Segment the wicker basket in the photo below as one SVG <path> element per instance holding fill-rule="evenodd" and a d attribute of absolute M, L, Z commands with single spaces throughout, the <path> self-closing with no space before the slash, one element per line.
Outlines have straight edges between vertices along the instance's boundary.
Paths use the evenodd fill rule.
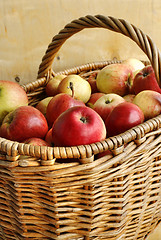
<path fill-rule="evenodd" d="M 144 239 L 157 225 L 161 217 L 161 138 L 161 115 L 160 115 L 124 133 L 90 145 L 69 147 L 42 147 L 19 143 L 0 138 L 0 175 L 0 239 L 31 239 L 35 240 L 42 239 L 46 240 L 55 239 L 63 240 L 82 239 L 139 240 Z M 124 20 L 99 15 L 95 16 L 88 16 L 75 20 L 69 24 L 54 37 L 46 52 L 39 67 L 38 80 L 23 86 L 28 95 L 30 104 L 34 105 L 45 96 L 45 87 L 49 79 L 56 74 L 50 69 L 55 55 L 66 40 L 74 34 L 85 28 L 105 28 L 122 34 L 132 39 L 143 51 L 147 56 L 154 69 L 159 83 L 161 57 L 159 51 L 151 39 L 140 30 Z M 87 79 L 93 71 L 98 71 L 107 64 L 112 64 L 118 61 L 105 61 L 76 67 L 60 72 L 66 74 L 76 73 Z M 113 154 L 99 157 L 98 153 L 104 152 L 110 148 Z"/>

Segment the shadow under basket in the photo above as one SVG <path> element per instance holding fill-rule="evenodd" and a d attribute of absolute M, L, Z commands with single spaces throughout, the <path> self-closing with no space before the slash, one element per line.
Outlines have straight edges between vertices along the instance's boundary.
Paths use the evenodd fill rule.
<path fill-rule="evenodd" d="M 90 145 L 67 147 L 56 147 L 34 146 L 27 144 L 15 142 L 0 138 L 0 239 L 15 240 L 39 239 L 48 240 L 52 239 L 59 240 L 99 239 L 122 240 L 143 240 L 154 229 L 161 219 L 161 114 L 121 134 Z M 55 55 L 62 45 L 69 37 L 85 28 L 105 28 L 122 34 L 132 39 L 143 51 L 147 56 L 154 69 L 158 82 L 160 74 L 160 53 L 151 39 L 140 30 L 124 20 L 98 15 L 96 16 L 88 16 L 75 20 L 68 24 L 54 37 L 49 45 L 40 65 L 37 80 L 22 87 L 24 88 L 28 95 L 30 105 L 34 106 L 45 97 L 45 86 L 52 76 L 58 74 L 78 74 L 86 79 L 95 71 L 99 70 L 108 64 L 120 62 L 116 60 L 87 64 L 56 73 L 50 69 Z M 106 150 L 111 150 L 111 154 L 105 154 Z"/>

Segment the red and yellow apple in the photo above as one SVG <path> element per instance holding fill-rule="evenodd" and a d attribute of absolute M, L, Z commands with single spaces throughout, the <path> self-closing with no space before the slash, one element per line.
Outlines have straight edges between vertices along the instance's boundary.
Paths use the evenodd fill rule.
<path fill-rule="evenodd" d="M 54 95 L 58 94 L 58 86 L 62 79 L 63 79 L 67 76 L 63 74 L 59 74 L 57 75 L 50 80 L 47 84 L 45 88 L 45 89 L 47 96 L 56 96 Z"/>
<path fill-rule="evenodd" d="M 10 112 L 21 106 L 25 106 L 28 105 L 28 99 L 27 95 L 25 91 L 18 83 L 10 81 L 4 80 L 0 80 L 0 118 L 0 124 L 1 124 L 5 116 Z"/>
<path fill-rule="evenodd" d="M 49 143 L 44 140 L 40 138 L 32 137 L 34 138 L 29 138 L 24 141 L 23 142 L 23 143 L 30 144 L 34 146 L 37 146 L 35 145 L 40 146 L 51 146 Z"/>
<path fill-rule="evenodd" d="M 111 93 L 107 94 L 105 94 L 101 97 L 94 103 L 93 108 L 102 118 L 105 122 L 105 120 L 115 106 L 117 106 L 119 103 L 124 102 L 125 102 L 124 98 L 117 94 Z"/>
<path fill-rule="evenodd" d="M 93 108 L 94 103 L 101 97 L 106 94 L 99 92 L 95 92 L 97 93 L 92 93 L 90 98 L 88 102 L 86 104 L 87 106 Z"/>
<path fill-rule="evenodd" d="M 133 103 L 137 105 L 142 111 L 144 114 L 145 120 L 147 120 L 151 118 L 155 117 L 160 114 L 161 114 L 161 94 L 155 91 L 151 90 L 145 90 L 140 92 L 134 97 Z"/>
<path fill-rule="evenodd" d="M 129 78 L 133 77 L 132 76 L 132 73 L 131 68 L 124 64 L 115 63 L 117 64 L 112 64 L 105 66 L 103 69 L 102 68 L 98 74 L 96 79 L 97 87 L 100 92 L 107 93 L 115 93 L 121 96 L 128 94 L 129 90 L 128 84 Z"/>
<path fill-rule="evenodd" d="M 35 137 L 40 138 L 44 138 L 48 130 L 48 125 L 45 117 L 39 110 L 34 107 L 30 106 L 23 106 L 19 107 L 13 111 L 7 114 L 3 120 L 2 124 L 0 128 L 0 136 L 10 140 L 22 142 L 26 139 Z"/>
<path fill-rule="evenodd" d="M 53 97 L 47 97 L 38 102 L 38 105 L 37 103 L 36 107 L 40 112 L 42 112 L 45 117 L 46 117 L 46 112 L 48 104 L 52 98 Z"/>

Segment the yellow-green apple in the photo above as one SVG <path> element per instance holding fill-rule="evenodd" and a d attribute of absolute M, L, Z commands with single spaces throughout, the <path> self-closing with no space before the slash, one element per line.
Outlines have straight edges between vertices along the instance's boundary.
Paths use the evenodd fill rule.
<path fill-rule="evenodd" d="M 39 146 L 51 146 L 49 143 L 44 140 L 40 138 L 32 137 L 34 138 L 29 138 L 23 141 L 23 143 L 30 144 L 36 146 L 36 145 Z"/>
<path fill-rule="evenodd" d="M 105 139 L 106 135 L 106 130 L 105 125 L 101 117 L 92 109 L 86 106 L 77 106 L 71 108 L 67 110 L 58 117 L 54 123 L 52 129 L 53 137 L 53 141 L 55 146 L 70 146 L 83 145 L 90 144 L 96 142 L 98 142 Z"/>
<path fill-rule="evenodd" d="M 59 74 L 57 75 L 50 80 L 47 84 L 45 88 L 45 89 L 47 96 L 53 96 L 57 94 L 58 94 L 58 86 L 62 79 L 63 79 L 67 76 L 63 74 Z"/>
<path fill-rule="evenodd" d="M 74 74 L 71 74 L 66 77 L 59 83 L 58 90 L 59 93 L 64 93 L 68 94 L 72 96 L 73 94 L 73 92 L 71 88 L 71 84 L 74 91 L 74 97 L 79 100 L 83 101 L 84 103 L 88 102 L 89 99 L 91 95 L 91 87 L 88 81 L 87 81 L 78 75 Z"/>
<path fill-rule="evenodd" d="M 105 95 L 101 97 L 94 103 L 93 109 L 101 116 L 104 121 L 105 121 L 105 120 L 115 106 L 117 106 L 119 103 L 124 102 L 125 102 L 124 98 L 117 94 L 111 93 L 107 94 L 103 94 Z"/>
<path fill-rule="evenodd" d="M 137 73 L 133 81 L 133 89 L 136 95 L 137 94 L 144 90 L 152 90 L 161 93 L 161 90 L 157 81 L 153 67 L 151 65 L 147 65 L 149 66 L 146 66 L 141 70 Z"/>
<path fill-rule="evenodd" d="M 52 128 L 50 128 L 47 133 L 45 137 L 45 141 L 51 146 L 53 145 L 52 132 Z"/>
<path fill-rule="evenodd" d="M 20 106 L 24 106 L 28 105 L 28 99 L 27 95 L 25 91 L 18 83 L 10 81 L 4 80 L 0 80 L 0 123 L 1 125 L 2 121 L 7 114 L 15 109 Z"/>
<path fill-rule="evenodd" d="M 106 94 L 99 92 L 95 92 L 97 93 L 92 93 L 90 98 L 88 102 L 86 104 L 87 106 L 93 108 L 94 103 L 101 97 Z"/>
<path fill-rule="evenodd" d="M 87 80 L 89 83 L 90 84 L 92 93 L 97 93 L 98 91 L 96 82 L 96 78 L 98 73 L 98 71 L 94 71 L 94 72 L 90 74 L 89 78 Z"/>
<path fill-rule="evenodd" d="M 2 124 L 0 128 L 0 136 L 10 140 L 22 142 L 26 139 L 33 137 L 42 138 L 44 138 L 48 130 L 48 126 L 47 121 L 45 117 L 39 110 L 34 107 L 30 106 L 22 106 L 20 107 L 19 107 L 13 111 L 7 114 L 3 120 Z"/>
<path fill-rule="evenodd" d="M 128 94 L 123 97 L 125 101 L 129 102 L 133 102 L 133 100 L 136 95 L 134 94 Z"/>
<path fill-rule="evenodd" d="M 136 72 L 144 68 L 145 66 L 145 64 L 141 61 L 135 58 L 129 58 L 125 60 L 124 59 L 123 64 L 125 64 L 130 67 L 132 71 L 134 76 L 136 75 L 134 74 L 138 73 Z"/>
<path fill-rule="evenodd" d="M 133 103 L 137 105 L 142 110 L 144 114 L 145 120 L 147 120 L 151 118 L 155 117 L 161 113 L 161 94 L 155 91 L 151 90 L 146 90 L 142 91 L 136 95 L 133 101 Z"/>
<path fill-rule="evenodd" d="M 128 83 L 130 77 L 131 79 L 132 75 L 132 72 L 130 68 L 127 65 L 123 64 L 115 63 L 117 64 L 111 64 L 106 66 L 102 69 L 100 71 L 97 75 L 96 81 L 98 90 L 101 92 L 106 93 L 115 93 L 121 96 L 123 96 L 129 93 L 129 87 L 127 83 Z"/>
<path fill-rule="evenodd" d="M 85 106 L 85 103 L 81 101 L 76 99 L 69 95 L 65 93 L 60 93 L 54 96 L 53 96 L 48 105 L 46 111 L 46 117 L 49 127 L 53 127 L 52 126 L 54 122 L 61 113 L 70 108 L 74 106 Z"/>
<path fill-rule="evenodd" d="M 45 117 L 46 117 L 46 112 L 47 106 L 50 101 L 52 98 L 53 97 L 47 97 L 43 99 L 39 102 L 38 103 L 36 106 L 37 109 L 41 112 L 42 112 Z"/>
<path fill-rule="evenodd" d="M 109 137 L 117 135 L 124 132 L 129 129 L 140 124 L 144 121 L 144 115 L 141 109 L 136 105 L 132 103 L 128 102 L 125 102 L 118 104 L 111 112 L 106 119 L 105 122 L 107 132 L 107 136 Z"/>

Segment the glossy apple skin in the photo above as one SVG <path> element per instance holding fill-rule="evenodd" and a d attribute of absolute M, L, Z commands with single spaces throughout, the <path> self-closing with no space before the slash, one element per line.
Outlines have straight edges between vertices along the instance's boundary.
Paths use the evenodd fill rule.
<path fill-rule="evenodd" d="M 43 113 L 43 114 L 46 118 L 46 112 L 47 106 L 50 101 L 52 98 L 53 97 L 47 97 L 43 99 L 36 105 L 36 107 L 39 111 Z"/>
<path fill-rule="evenodd" d="M 128 102 L 123 102 L 125 103 L 121 103 L 114 108 L 111 112 L 107 118 L 105 122 L 107 132 L 107 136 L 109 137 L 117 135 L 124 132 L 129 129 L 140 124 L 144 121 L 144 115 L 141 109 L 136 105 L 132 103 Z"/>
<path fill-rule="evenodd" d="M 99 115 L 92 109 L 88 107 L 84 106 L 77 106 L 69 109 L 60 115 L 55 122 L 52 127 L 53 141 L 55 146 L 72 146 L 89 144 L 100 141 L 105 139 L 106 135 L 106 130 L 105 125 L 103 121 Z"/>
<path fill-rule="evenodd" d="M 101 116 L 104 121 L 105 121 L 107 117 L 116 105 L 117 106 L 119 103 L 124 102 L 125 102 L 124 98 L 118 95 L 119 94 L 110 93 L 108 94 L 106 94 L 98 99 L 95 103 L 93 107 L 94 110 Z"/>
<path fill-rule="evenodd" d="M 22 106 L 6 115 L 4 119 L 0 128 L 0 136 L 10 140 L 21 142 L 25 140 L 26 139 L 34 137 L 40 138 L 44 138 L 48 130 L 48 125 L 46 119 L 42 113 L 37 109 L 31 106 Z"/>
<path fill-rule="evenodd" d="M 92 93 L 90 98 L 86 105 L 89 107 L 93 108 L 95 102 L 101 97 L 105 95 L 106 94 L 98 92 L 96 93 Z"/>
<path fill-rule="evenodd" d="M 108 65 L 102 69 L 100 71 L 97 76 L 96 81 L 99 92 L 102 92 L 107 94 L 110 93 L 115 93 L 121 96 L 128 94 L 129 90 L 129 88 L 127 84 L 128 80 L 133 76 L 132 73 L 131 69 L 126 65 L 124 64 L 110 64 L 112 65 Z"/>
<path fill-rule="evenodd" d="M 52 128 L 50 128 L 47 133 L 45 137 L 45 141 L 51 146 L 53 146 L 52 132 Z"/>
<path fill-rule="evenodd" d="M 146 90 L 142 91 L 136 95 L 133 101 L 133 103 L 137 105 L 143 111 L 145 119 L 146 120 L 150 119 L 157 116 L 157 115 L 161 114 L 161 94 L 155 91 L 151 90 Z"/>
<path fill-rule="evenodd" d="M 44 140 L 40 138 L 29 138 L 25 140 L 24 143 L 33 145 L 34 146 L 51 146 L 49 143 Z"/>
<path fill-rule="evenodd" d="M 2 121 L 7 114 L 15 109 L 20 106 L 24 106 L 28 105 L 28 98 L 26 93 L 24 90 L 18 83 L 10 81 L 2 80 L 0 80 L 0 123 L 1 125 Z"/>
<path fill-rule="evenodd" d="M 58 94 L 58 86 L 62 79 L 63 79 L 67 76 L 62 74 L 61 74 L 59 75 L 58 75 L 52 78 L 47 84 L 45 88 L 45 89 L 47 96 L 56 96 L 54 95 Z"/>
<path fill-rule="evenodd" d="M 78 75 L 74 74 L 71 74 L 64 78 L 60 83 L 58 87 L 58 93 L 64 93 L 68 94 L 72 96 L 73 94 L 73 93 L 70 87 L 70 83 L 72 83 L 74 91 L 74 97 L 79 100 L 84 101 L 82 102 L 87 103 L 91 95 L 91 87 L 88 81 L 87 81 Z"/>
<path fill-rule="evenodd" d="M 156 77 L 152 66 L 150 65 L 149 65 L 145 67 L 137 73 L 133 81 L 133 89 L 136 95 L 137 94 L 144 90 L 152 90 L 161 93 L 161 90 L 156 79 Z"/>
<path fill-rule="evenodd" d="M 61 94 L 58 94 L 51 99 L 47 107 L 46 114 L 46 118 L 48 122 L 49 127 L 53 127 L 52 126 L 54 122 L 60 114 L 64 112 L 66 110 L 72 107 L 77 106 L 85 106 L 85 105 L 82 101 L 74 99 L 74 98 L 69 95 L 64 93 L 59 93 Z"/>

